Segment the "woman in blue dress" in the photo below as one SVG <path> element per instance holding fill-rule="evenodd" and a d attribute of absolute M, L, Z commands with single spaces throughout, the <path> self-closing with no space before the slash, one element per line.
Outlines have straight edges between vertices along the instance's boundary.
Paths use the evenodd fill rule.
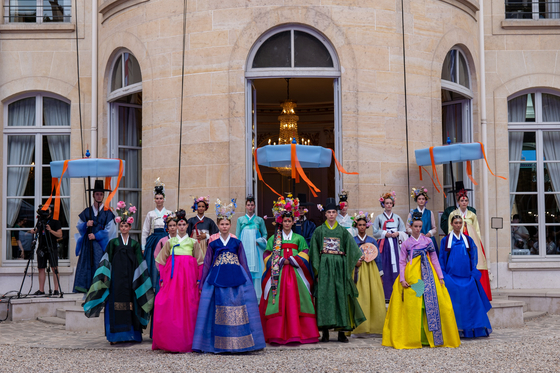
<path fill-rule="evenodd" d="M 426 208 L 429 198 L 427 189 L 423 187 L 417 188 L 412 188 L 411 192 L 411 196 L 417 204 L 417 208 L 411 211 L 408 216 L 406 226 L 406 231 L 410 236 L 412 233 L 411 225 L 412 219 L 412 215 L 414 212 L 418 212 L 422 214 L 422 220 L 423 224 L 421 233 L 431 239 L 437 254 L 439 255 L 438 243 L 436 239 L 437 231 L 437 227 L 435 221 L 435 217 L 432 211 L 431 211 Z"/>
<path fill-rule="evenodd" d="M 232 237 L 229 232 L 231 225 L 230 219 L 234 212 L 234 202 L 222 207 L 218 201 L 216 207 L 220 237 L 209 244 L 206 253 L 200 286 L 202 292 L 200 302 L 192 347 L 193 351 L 217 353 L 230 352 L 244 352 L 265 349 L 265 341 L 259 313 L 257 300 L 244 249 L 240 240 Z"/>
<path fill-rule="evenodd" d="M 444 276 L 446 286 L 449 292 L 452 302 L 460 337 L 472 338 L 477 337 L 488 337 L 492 330 L 487 314 L 492 307 L 480 282 L 481 272 L 476 268 L 478 260 L 477 255 L 477 248 L 472 238 L 462 233 L 463 221 L 460 215 L 451 216 L 453 231 L 442 239 L 440 249 L 439 259 Z"/>

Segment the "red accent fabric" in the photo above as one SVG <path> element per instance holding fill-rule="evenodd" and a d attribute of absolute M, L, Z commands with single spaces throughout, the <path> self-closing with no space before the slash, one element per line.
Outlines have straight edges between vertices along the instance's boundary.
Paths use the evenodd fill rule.
<path fill-rule="evenodd" d="M 262 299 L 259 306 L 265 339 L 269 343 L 281 344 L 294 343 L 313 343 L 318 342 L 319 334 L 316 321 L 316 314 L 300 313 L 300 301 L 296 273 L 294 267 L 286 263 L 283 267 L 280 281 L 279 308 L 279 312 L 275 314 L 266 316 L 266 309 L 269 301 Z M 292 248 L 284 248 L 285 245 L 290 245 L 297 246 L 292 244 L 283 244 L 282 255 L 286 259 L 293 255 Z"/>
<path fill-rule="evenodd" d="M 383 237 L 379 242 L 379 253 L 382 253 L 383 251 L 384 242 L 386 237 Z M 392 218 L 390 219 L 389 219 L 384 222 L 382 230 L 386 230 L 386 226 L 388 222 L 394 222 L 394 219 Z"/>

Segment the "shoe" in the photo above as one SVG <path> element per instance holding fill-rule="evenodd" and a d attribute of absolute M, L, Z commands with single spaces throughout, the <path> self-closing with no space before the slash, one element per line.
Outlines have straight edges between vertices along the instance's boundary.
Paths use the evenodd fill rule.
<path fill-rule="evenodd" d="M 320 341 L 321 342 L 329 342 L 330 338 L 329 336 L 329 332 L 328 329 L 327 329 L 322 332 L 322 337 Z"/>
<path fill-rule="evenodd" d="M 54 290 L 53 295 L 55 296 L 60 295 L 59 291 L 58 290 Z"/>
<path fill-rule="evenodd" d="M 339 332 L 338 335 L 338 341 L 344 343 L 348 343 L 349 341 L 344 332 Z"/>
<path fill-rule="evenodd" d="M 45 295 L 45 292 L 43 292 L 39 290 L 37 291 L 32 295 L 37 295 L 35 296 L 41 295 Z"/>

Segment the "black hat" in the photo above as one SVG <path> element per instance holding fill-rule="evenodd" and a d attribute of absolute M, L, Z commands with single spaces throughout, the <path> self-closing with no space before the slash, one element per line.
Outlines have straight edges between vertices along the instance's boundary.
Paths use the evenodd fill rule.
<path fill-rule="evenodd" d="M 97 192 L 111 192 L 111 190 L 105 189 L 103 184 L 103 180 L 95 180 L 94 187 L 86 190 L 94 193 Z"/>
<path fill-rule="evenodd" d="M 303 193 L 299 193 L 298 195 L 298 199 L 300 203 L 299 202 L 299 206 L 312 206 L 315 205 L 311 202 L 307 202 L 306 199 L 307 199 L 307 195 Z"/>
<path fill-rule="evenodd" d="M 450 191 L 449 193 L 457 193 L 463 190 L 466 191 L 472 191 L 472 189 L 465 189 L 464 182 L 462 181 L 456 181 L 455 184 L 455 189 Z"/>
<path fill-rule="evenodd" d="M 325 212 L 329 210 L 339 210 L 339 206 L 336 202 L 334 198 L 327 198 L 324 208 L 324 210 Z"/>

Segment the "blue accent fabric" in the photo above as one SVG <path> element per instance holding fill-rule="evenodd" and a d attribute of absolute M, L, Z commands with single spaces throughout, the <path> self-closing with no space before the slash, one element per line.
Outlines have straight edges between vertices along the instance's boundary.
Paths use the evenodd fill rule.
<path fill-rule="evenodd" d="M 134 330 L 131 325 L 129 330 L 123 332 L 111 333 L 110 328 L 110 316 L 106 305 L 106 311 L 104 317 L 105 333 L 106 337 L 109 342 L 142 342 L 142 332 Z"/>
<path fill-rule="evenodd" d="M 423 213 L 422 216 L 422 221 L 423 223 L 421 233 L 425 235 L 432 229 L 432 220 L 431 222 L 432 211 L 425 208 Z M 433 236 L 429 238 L 431 239 L 437 254 L 438 254 L 439 257 L 439 252 L 438 245 L 436 240 Z M 419 212 L 418 208 L 414 209 L 412 213 L 417 212 Z"/>
<path fill-rule="evenodd" d="M 75 178 L 96 177 L 115 177 L 119 175 L 120 159 L 86 158 L 80 159 L 70 160 L 66 171 L 64 174 L 64 178 Z M 52 177 L 60 178 L 65 161 L 54 161 L 50 163 Z M 123 159 L 123 178 L 125 175 L 125 162 Z"/>
<path fill-rule="evenodd" d="M 303 236 L 308 246 L 310 245 L 310 242 L 314 232 L 316 230 L 316 226 L 312 221 L 308 220 L 304 220 L 303 222 L 296 222 L 293 226 L 293 232 Z"/>
<path fill-rule="evenodd" d="M 156 293 L 156 295 L 159 290 L 159 272 L 156 267 L 154 253 L 157 243 L 164 237 L 168 235 L 163 228 L 156 228 L 152 234 L 147 237 L 145 246 L 144 251 L 144 259 L 147 265 L 153 287 Z"/>
<path fill-rule="evenodd" d="M 175 247 L 181 246 L 179 245 L 181 244 L 177 244 L 172 247 L 171 255 L 172 253 L 172 266 L 171 270 L 170 279 L 172 279 L 173 278 L 175 262 L 175 258 L 174 251 Z"/>
<path fill-rule="evenodd" d="M 208 284 L 218 287 L 235 287 L 244 284 L 246 280 L 243 269 L 240 264 L 226 264 L 214 265 L 215 261 L 220 255 L 229 253 L 229 255 L 233 255 L 236 260 L 239 261 L 237 254 L 237 249 L 241 241 L 231 237 L 225 247 L 220 238 L 210 243 L 214 253 L 212 260 L 212 266 L 206 280 Z"/>
<path fill-rule="evenodd" d="M 492 330 L 487 314 L 492 307 L 480 282 L 481 272 L 476 269 L 478 249 L 471 237 L 466 236 L 469 248 L 467 248 L 462 238 L 457 239 L 452 233 L 441 240 L 441 250 L 439 258 L 445 281 L 452 302 L 460 337 L 472 338 L 489 336 Z M 452 239 L 451 248 L 447 249 L 448 239 Z"/>
<path fill-rule="evenodd" d="M 297 156 L 302 168 L 321 168 L 330 167 L 332 160 L 332 150 L 318 146 L 296 145 L 296 150 Z M 258 164 L 262 166 L 273 167 L 287 167 L 291 166 L 291 145 L 267 145 L 257 149 Z"/>
<path fill-rule="evenodd" d="M 483 155 L 480 143 L 457 143 L 452 145 L 438 146 L 433 148 L 434 164 L 443 164 L 451 162 L 461 162 L 471 160 L 483 159 Z M 431 157 L 429 148 L 415 150 L 416 161 L 418 166 L 426 166 L 431 165 Z M 259 165 L 260 163 L 260 157 L 259 159 Z"/>
<path fill-rule="evenodd" d="M 392 293 L 393 289 L 393 285 L 396 279 L 399 275 L 399 242 L 398 238 L 385 238 L 384 243 L 383 252 L 378 255 L 381 257 L 383 272 L 384 272 L 383 281 L 383 287 L 386 300 L 390 300 Z M 397 264 L 395 273 L 393 269 L 391 262 L 391 248 L 389 240 L 393 240 L 393 248 Z"/>

